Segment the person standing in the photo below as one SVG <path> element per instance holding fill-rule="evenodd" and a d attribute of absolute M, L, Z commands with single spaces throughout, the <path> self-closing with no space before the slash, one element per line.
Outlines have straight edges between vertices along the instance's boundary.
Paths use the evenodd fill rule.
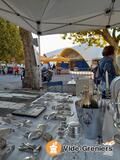
<path fill-rule="evenodd" d="M 21 80 L 24 80 L 25 76 L 25 68 L 23 68 L 25 67 L 21 68 Z"/>
<path fill-rule="evenodd" d="M 107 94 L 106 96 L 107 92 L 106 94 L 107 82 L 109 87 L 112 81 L 116 76 L 116 73 L 115 68 L 113 62 L 114 60 L 115 50 L 113 46 L 107 46 L 103 49 L 102 56 L 103 54 L 103 58 L 100 60 L 99 65 L 99 71 L 98 78 L 100 82 L 100 85 L 102 93 L 102 98 L 106 98 Z"/>
<path fill-rule="evenodd" d="M 99 66 L 99 60 L 97 59 L 95 60 L 94 60 L 91 66 L 91 71 L 92 71 L 94 75 L 93 79 L 94 79 L 95 86 L 98 87 L 99 83 L 100 83 L 98 78 Z"/>
<path fill-rule="evenodd" d="M 8 73 L 8 69 L 7 64 L 4 68 L 4 73 L 7 74 Z"/>
<path fill-rule="evenodd" d="M 0 74 L 2 74 L 2 66 L 0 64 Z"/>

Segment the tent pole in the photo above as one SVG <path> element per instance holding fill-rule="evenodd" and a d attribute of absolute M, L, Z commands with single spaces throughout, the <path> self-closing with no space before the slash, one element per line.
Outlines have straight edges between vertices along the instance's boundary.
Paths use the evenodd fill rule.
<path fill-rule="evenodd" d="M 39 67 L 40 79 L 40 90 L 42 87 L 42 77 L 41 64 L 41 58 L 40 60 L 41 55 L 40 42 L 40 35 L 38 33 L 38 42 L 39 54 Z"/>
<path fill-rule="evenodd" d="M 39 56 L 39 68 L 40 82 L 40 90 L 42 87 L 42 77 L 41 64 L 41 59 L 40 58 L 41 54 L 40 41 L 40 37 L 41 33 L 40 30 L 40 26 L 41 22 L 40 21 L 36 21 L 37 27 L 37 32 L 38 38 L 38 42 Z"/>

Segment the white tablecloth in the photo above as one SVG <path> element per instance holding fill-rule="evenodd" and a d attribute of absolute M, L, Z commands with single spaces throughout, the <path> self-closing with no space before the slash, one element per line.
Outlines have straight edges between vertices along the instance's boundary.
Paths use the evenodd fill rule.
<path fill-rule="evenodd" d="M 79 141 L 78 139 L 66 139 L 66 137 L 63 139 L 59 139 L 56 132 L 57 132 L 57 128 L 59 127 L 59 121 L 45 121 L 42 117 L 46 114 L 50 114 L 53 110 L 52 111 L 52 106 L 53 106 L 61 102 L 61 103 L 65 103 L 61 100 L 64 99 L 67 94 L 59 93 L 48 93 L 35 101 L 40 103 L 40 101 L 42 101 L 43 97 L 46 101 L 47 103 L 47 110 L 37 118 L 33 118 L 17 117 L 18 120 L 28 119 L 32 121 L 32 126 L 29 128 L 22 127 L 20 128 L 15 128 L 17 127 L 13 124 L 8 125 L 4 125 L 4 127 L 11 127 L 15 129 L 17 131 L 11 135 L 8 139 L 8 143 L 10 143 L 14 144 L 16 148 L 15 149 L 12 154 L 8 157 L 8 160 L 22 160 L 27 156 L 31 156 L 32 154 L 25 152 L 20 152 L 18 149 L 19 146 L 23 143 L 32 143 L 37 145 L 41 144 L 42 145 L 42 149 L 40 153 L 40 160 L 50 160 L 54 159 L 50 157 L 46 154 L 45 150 L 45 146 L 46 142 L 41 139 L 31 141 L 27 139 L 23 136 L 26 131 L 37 129 L 36 128 L 39 123 L 45 123 L 49 126 L 48 127 L 47 131 L 53 135 L 54 139 L 58 139 L 60 143 L 65 143 L 70 144 L 72 143 L 82 145 L 95 145 L 97 141 L 93 140 L 88 140 L 83 137 L 85 136 L 81 133 Z M 120 159 L 119 154 L 120 156 L 120 146 L 116 144 L 116 145 L 113 146 L 113 156 L 110 156 L 109 152 L 108 155 L 104 155 L 103 153 L 94 152 L 90 152 L 68 153 L 63 154 L 65 155 L 60 155 L 58 159 L 56 157 L 56 160 L 102 160 L 118 160 Z M 115 132 L 113 134 L 113 127 L 111 123 L 112 117 L 107 115 L 109 114 L 108 112 L 104 123 L 103 136 L 106 141 L 108 137 L 109 138 L 112 138 Z M 78 121 L 78 120 L 75 107 L 75 101 L 79 98 L 75 97 L 72 97 L 73 101 L 73 104 L 71 104 L 71 112 L 75 114 L 74 115 L 73 117 L 67 117 L 67 121 L 68 123 L 72 121 Z M 48 95 L 55 97 L 52 99 L 48 98 Z M 108 133 L 112 131 L 112 134 Z M 107 127 L 104 126 L 108 125 L 107 126 Z"/>

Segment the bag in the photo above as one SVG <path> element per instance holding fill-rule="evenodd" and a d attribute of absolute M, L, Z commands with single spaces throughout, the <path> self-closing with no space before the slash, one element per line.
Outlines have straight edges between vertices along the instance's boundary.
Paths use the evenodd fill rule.
<path fill-rule="evenodd" d="M 100 84 L 101 79 L 100 68 L 99 67 L 99 63 L 98 66 L 97 65 L 93 72 L 94 74 L 94 81 L 96 85 Z"/>

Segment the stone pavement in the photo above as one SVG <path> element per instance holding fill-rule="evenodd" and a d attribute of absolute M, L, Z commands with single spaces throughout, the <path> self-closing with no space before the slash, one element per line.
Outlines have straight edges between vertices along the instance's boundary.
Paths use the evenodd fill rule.
<path fill-rule="evenodd" d="M 22 88 L 22 83 L 21 78 L 20 76 L 10 75 L 0 75 L 0 90 L 14 90 L 18 89 L 21 90 Z M 52 78 L 52 81 L 63 81 L 64 85 L 65 84 L 72 78 L 72 75 L 71 74 L 59 75 L 54 74 Z"/>
<path fill-rule="evenodd" d="M 0 90 L 10 90 L 8 89 L 12 90 L 17 89 L 21 89 L 22 88 L 22 84 L 21 77 L 20 76 L 10 75 L 0 75 Z"/>

